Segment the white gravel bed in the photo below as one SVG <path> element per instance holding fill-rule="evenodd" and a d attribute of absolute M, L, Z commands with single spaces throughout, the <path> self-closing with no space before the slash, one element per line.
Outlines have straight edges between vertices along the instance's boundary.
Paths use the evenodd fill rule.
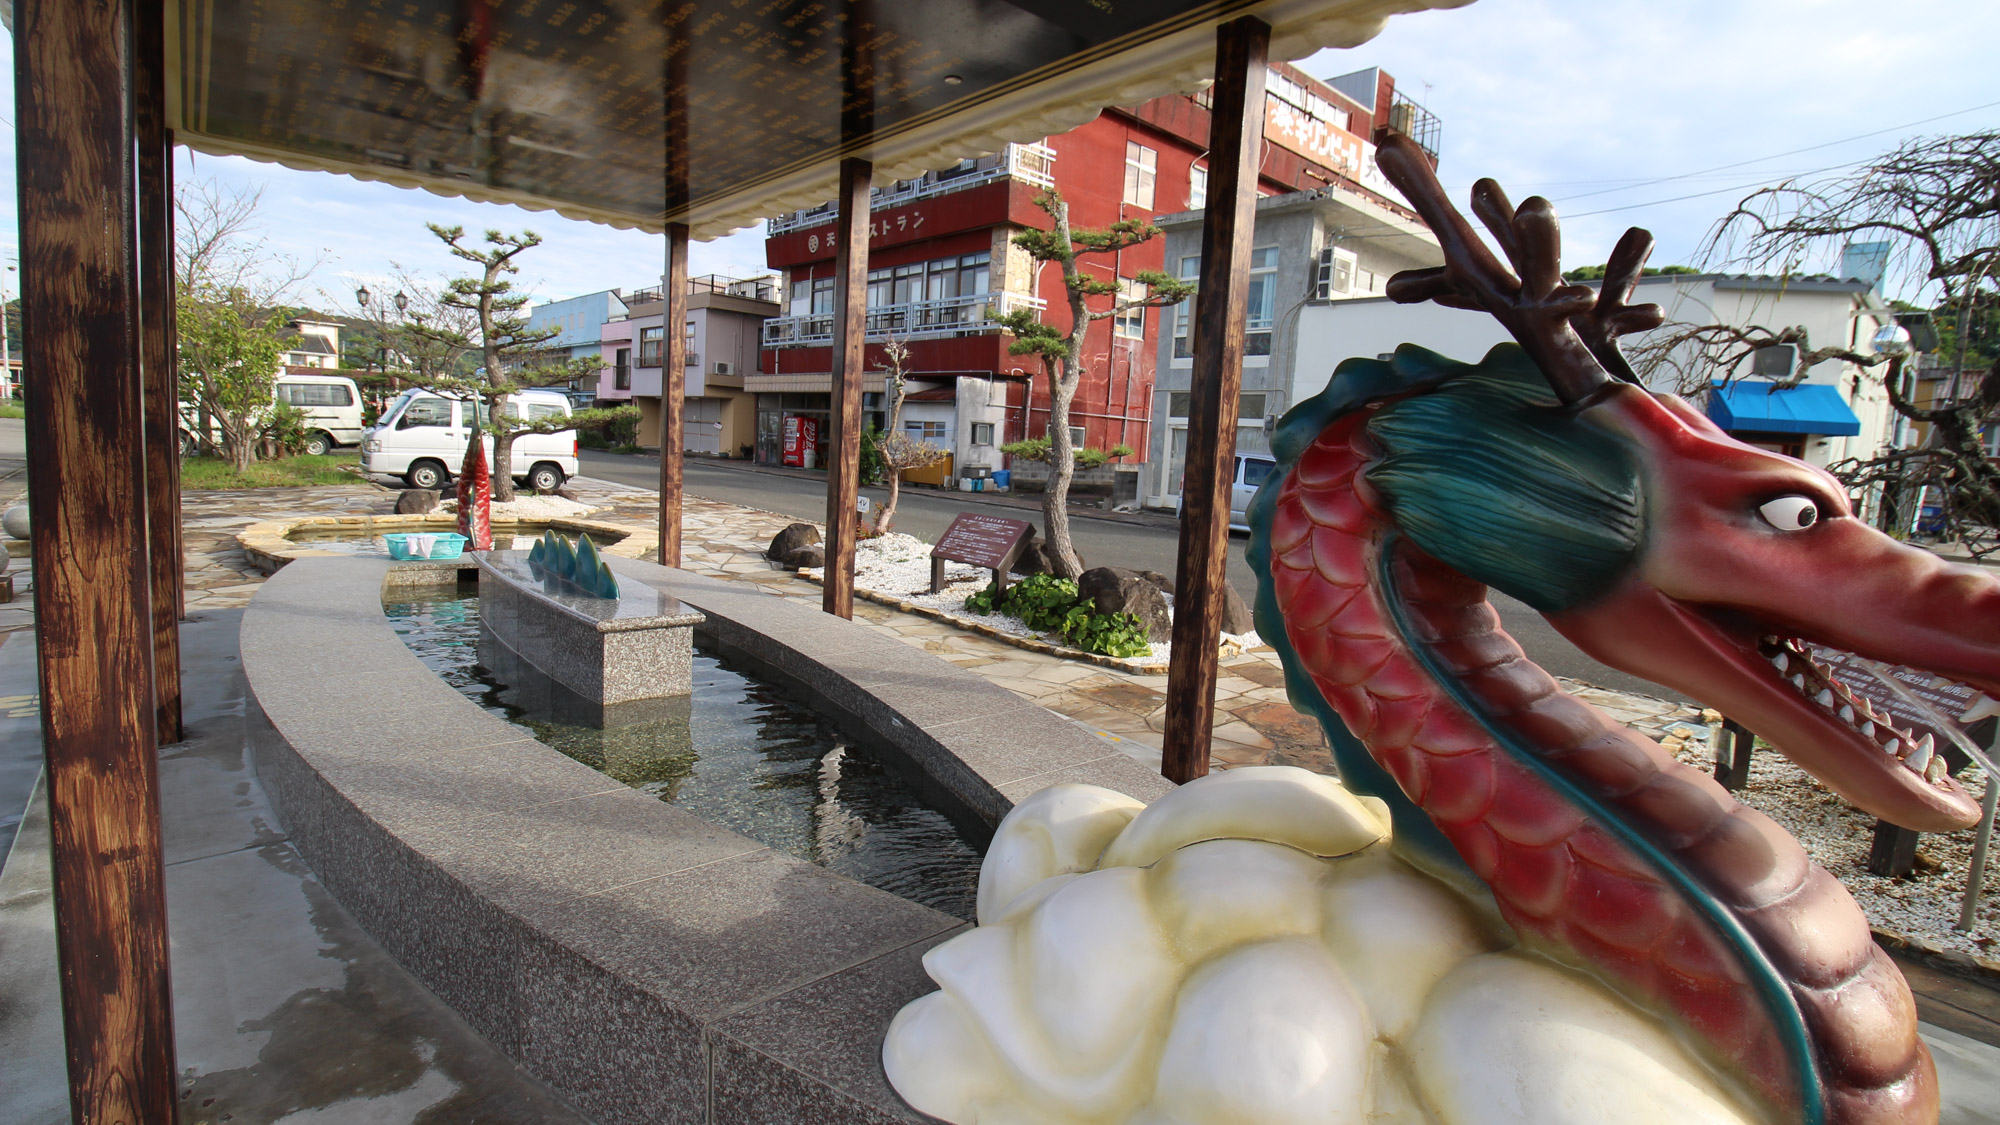
<path fill-rule="evenodd" d="M 1956 929 L 1969 867 L 1974 833 L 1971 829 L 1949 835 L 1926 834 L 1920 839 L 1918 871 L 1904 878 L 1875 876 L 1865 867 L 1876 819 L 1854 808 L 1780 753 L 1761 746 L 1753 756 L 1749 786 L 1736 794 L 1738 799 L 1771 817 L 1802 843 L 1813 859 L 1844 883 L 1875 927 L 1945 949 L 1992 959 L 2000 954 L 2000 856 L 1989 850 L 1985 891 L 1970 933 Z M 1713 769 L 1714 754 L 1706 742 L 1690 741 L 1677 752 L 1681 760 L 1705 770 Z M 1956 776 L 1973 794 L 1983 794 L 1986 778 L 1976 764 Z"/>
<path fill-rule="evenodd" d="M 516 500 L 505 503 L 495 502 L 491 504 L 491 518 L 496 521 L 535 521 L 579 517 L 597 510 L 597 506 L 582 503 L 559 496 L 521 495 Z M 454 497 L 441 502 L 440 510 L 455 513 L 458 508 Z"/>

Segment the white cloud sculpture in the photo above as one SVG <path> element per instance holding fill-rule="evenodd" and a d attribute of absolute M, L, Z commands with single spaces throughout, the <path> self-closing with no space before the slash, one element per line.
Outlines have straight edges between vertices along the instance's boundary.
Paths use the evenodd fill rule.
<path fill-rule="evenodd" d="M 1001 823 L 981 871 L 976 928 L 930 951 L 924 965 L 941 989 L 906 1005 L 890 1027 L 882 1056 L 890 1082 L 913 1107 L 958 1125 L 1558 1125 L 1735 1123 L 1757 1120 L 1669 1031 L 1588 977 L 1516 948 L 1484 912 L 1392 854 L 1386 805 L 1291 766 L 1232 770 L 1184 786 L 1148 807 L 1105 788 L 1061 784 L 1032 795 Z"/>

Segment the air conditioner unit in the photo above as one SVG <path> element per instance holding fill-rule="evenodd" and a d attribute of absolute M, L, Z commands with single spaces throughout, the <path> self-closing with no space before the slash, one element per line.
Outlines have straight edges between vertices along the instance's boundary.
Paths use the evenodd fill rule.
<path fill-rule="evenodd" d="M 713 364 L 712 374 L 720 376 L 731 376 L 736 374 L 736 365 L 727 361 L 718 361 Z"/>
<path fill-rule="evenodd" d="M 1797 344 L 1780 344 L 1759 348 L 1752 353 L 1752 371 L 1755 376 L 1773 379 L 1788 379 L 1795 375 L 1799 358 L 1799 349 Z"/>
<path fill-rule="evenodd" d="M 1354 252 L 1334 247 L 1326 247 L 1319 254 L 1313 297 L 1320 301 L 1353 294 L 1358 269 L 1358 260 Z"/>

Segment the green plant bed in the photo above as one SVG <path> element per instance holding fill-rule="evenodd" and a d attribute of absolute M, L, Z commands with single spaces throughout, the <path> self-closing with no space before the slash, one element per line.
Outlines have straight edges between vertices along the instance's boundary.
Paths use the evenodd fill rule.
<path fill-rule="evenodd" d="M 273 461 L 254 461 L 246 472 L 238 474 L 225 459 L 214 457 L 189 457 L 181 461 L 181 485 L 184 490 L 223 490 L 319 486 L 359 483 L 357 454 L 330 454 L 321 456 L 301 455 Z"/>
<path fill-rule="evenodd" d="M 966 598 L 965 610 L 984 615 L 1004 613 L 1021 619 L 1029 628 L 1060 634 L 1068 643 L 1085 652 L 1128 658 L 1150 655 L 1151 647 L 1144 627 L 1134 615 L 1121 613 L 1099 614 L 1078 595 L 1076 581 L 1040 574 L 1028 577 L 1000 592 L 991 584 Z"/>
<path fill-rule="evenodd" d="M 21 419 L 25 417 L 24 405 L 18 400 L 8 399 L 0 399 L 0 418 L 8 418 Z"/>

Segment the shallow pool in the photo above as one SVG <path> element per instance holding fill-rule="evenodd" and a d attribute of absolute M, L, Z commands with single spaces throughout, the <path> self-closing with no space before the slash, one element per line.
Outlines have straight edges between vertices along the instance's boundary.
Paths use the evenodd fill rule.
<path fill-rule="evenodd" d="M 311 549 L 358 555 L 387 556 L 388 552 L 382 533 L 345 528 L 313 529 L 295 529 L 285 536 L 290 541 Z M 515 534 L 496 532 L 494 538 L 495 550 L 529 550 L 542 533 L 538 528 L 533 534 Z M 388 533 L 415 531 L 443 531 L 449 529 L 435 526 L 408 525 L 389 529 Z M 600 548 L 608 543 L 598 542 Z"/>
<path fill-rule="evenodd" d="M 418 594 L 384 606 L 393 626 L 419 658 L 453 687 L 494 714 L 522 726 L 541 742 L 626 783 L 751 838 L 862 882 L 969 920 L 973 917 L 980 853 L 966 843 L 946 817 L 925 806 L 916 792 L 810 710 L 750 676 L 740 664 L 697 639 L 690 699 L 652 712 L 648 720 L 607 730 L 549 721 L 515 707 L 509 690 L 479 660 L 480 625 L 477 595 L 469 587 Z"/>

